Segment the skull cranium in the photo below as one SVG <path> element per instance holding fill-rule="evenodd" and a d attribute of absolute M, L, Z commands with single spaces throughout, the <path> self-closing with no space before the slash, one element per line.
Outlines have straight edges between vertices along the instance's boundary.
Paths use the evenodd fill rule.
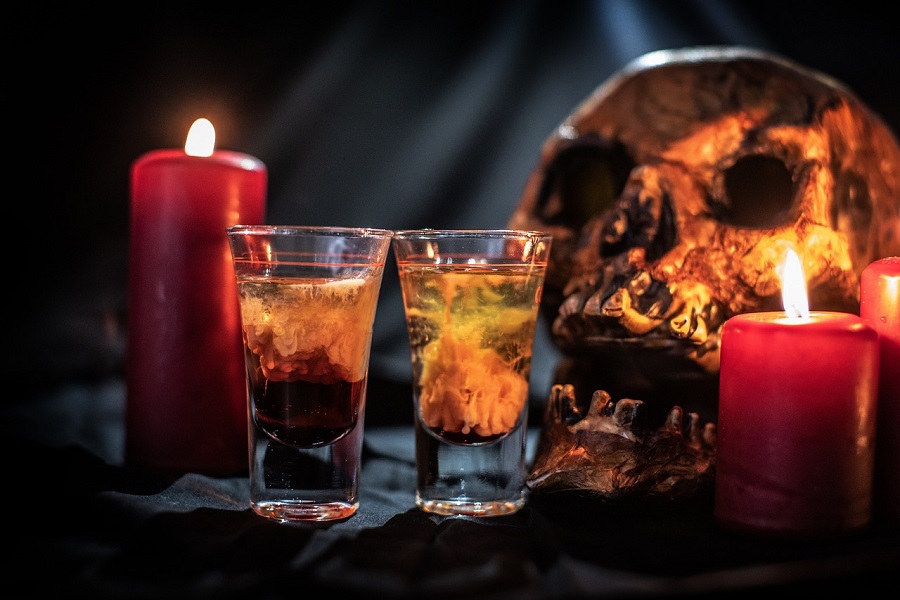
<path fill-rule="evenodd" d="M 554 248 L 541 306 L 552 325 L 553 340 L 565 356 L 556 381 L 575 384 L 585 398 L 600 386 L 615 396 L 642 396 L 652 404 L 656 395 L 707 396 L 705 410 L 710 418 L 709 396 L 717 389 L 719 329 L 730 316 L 744 312 L 781 309 L 779 268 L 789 247 L 801 254 L 812 309 L 858 312 L 858 276 L 873 259 L 900 254 L 900 149 L 890 130 L 854 94 L 833 79 L 766 52 L 742 47 L 704 47 L 659 51 L 641 57 L 601 85 L 565 119 L 547 141 L 510 222 L 511 227 L 548 230 L 554 234 Z"/>

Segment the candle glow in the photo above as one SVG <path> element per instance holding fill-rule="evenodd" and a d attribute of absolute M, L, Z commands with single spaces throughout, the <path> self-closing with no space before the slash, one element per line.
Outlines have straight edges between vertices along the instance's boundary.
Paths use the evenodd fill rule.
<path fill-rule="evenodd" d="M 860 303 L 860 317 L 878 333 L 880 349 L 879 393 L 877 422 L 874 497 L 876 515 L 880 520 L 896 526 L 900 524 L 900 255 L 878 259 L 866 267 L 861 276 Z"/>
<path fill-rule="evenodd" d="M 211 122 L 207 119 L 203 118 L 198 118 L 191 126 L 188 133 L 185 146 L 185 153 L 190 156 L 205 157 L 213 156 L 215 144 L 215 129 Z"/>
<path fill-rule="evenodd" d="M 237 292 L 225 228 L 237 224 L 257 224 L 263 221 L 266 202 L 267 169 L 255 156 L 215 148 L 215 130 L 209 120 L 200 118 L 191 126 L 184 148 L 156 149 L 136 159 L 131 168 L 131 201 L 127 391 L 125 457 L 127 464 L 173 472 L 191 471 L 214 475 L 231 475 L 247 469 L 247 419 L 246 388 Z"/>
<path fill-rule="evenodd" d="M 742 531 L 800 537 L 838 534 L 861 529 L 871 520 L 878 359 L 877 334 L 855 314 L 810 310 L 802 264 L 796 253 L 790 250 L 780 271 L 784 311 L 737 314 L 724 323 L 721 334 L 714 517 L 721 526 Z"/>
<path fill-rule="evenodd" d="M 789 249 L 782 269 L 782 295 L 783 307 L 789 318 L 795 319 L 802 318 L 808 319 L 810 315 L 808 297 L 803 270 L 799 257 L 794 250 Z"/>

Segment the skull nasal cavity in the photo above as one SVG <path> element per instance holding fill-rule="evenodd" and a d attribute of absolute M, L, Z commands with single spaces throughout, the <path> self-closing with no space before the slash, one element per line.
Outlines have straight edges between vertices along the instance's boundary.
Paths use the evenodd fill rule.
<path fill-rule="evenodd" d="M 791 174 L 783 162 L 775 158 L 766 156 L 751 156 L 740 159 L 724 172 L 724 186 L 726 197 L 722 205 L 718 206 L 717 216 L 721 222 L 734 226 L 752 228 L 765 228 L 777 226 L 787 219 L 794 200 L 793 182 Z"/>

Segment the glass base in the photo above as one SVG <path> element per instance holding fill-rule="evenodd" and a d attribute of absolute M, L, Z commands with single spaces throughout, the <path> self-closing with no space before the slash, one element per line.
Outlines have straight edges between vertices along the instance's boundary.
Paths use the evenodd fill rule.
<path fill-rule="evenodd" d="M 417 469 L 416 506 L 427 512 L 446 516 L 459 515 L 481 517 L 509 515 L 521 509 L 526 501 L 526 454 L 527 430 L 524 414 L 519 423 L 505 437 L 483 444 L 469 444 L 455 443 L 437 435 L 422 424 L 421 420 L 416 420 L 416 459 Z"/>
<path fill-rule="evenodd" d="M 346 519 L 352 516 L 358 511 L 359 503 L 304 503 L 274 502 L 263 502 L 251 505 L 252 510 L 259 515 L 282 523 L 299 522 L 316 522 L 340 520 Z"/>
<path fill-rule="evenodd" d="M 416 495 L 416 506 L 427 512 L 447 516 L 469 516 L 484 517 L 510 515 L 521 509 L 525 503 L 524 496 L 516 500 L 477 501 L 462 499 L 428 500 Z"/>

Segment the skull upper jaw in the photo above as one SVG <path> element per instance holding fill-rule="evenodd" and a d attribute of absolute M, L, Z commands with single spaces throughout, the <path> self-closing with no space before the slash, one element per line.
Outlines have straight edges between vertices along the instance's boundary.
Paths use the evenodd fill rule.
<path fill-rule="evenodd" d="M 726 319 L 743 312 L 781 310 L 779 270 L 788 247 L 796 249 L 802 258 L 813 310 L 858 311 L 858 274 L 874 258 L 900 254 L 900 150 L 892 134 L 860 101 L 835 81 L 771 55 L 737 47 L 662 52 L 643 57 L 603 84 L 567 117 L 545 144 L 509 225 L 515 228 L 547 230 L 554 238 L 541 309 L 565 358 L 556 381 L 578 383 L 566 378 L 583 377 L 581 396 L 602 388 L 620 397 L 669 397 L 669 403 L 683 401 L 682 394 L 706 394 L 708 403 L 715 404 L 719 330 Z"/>

